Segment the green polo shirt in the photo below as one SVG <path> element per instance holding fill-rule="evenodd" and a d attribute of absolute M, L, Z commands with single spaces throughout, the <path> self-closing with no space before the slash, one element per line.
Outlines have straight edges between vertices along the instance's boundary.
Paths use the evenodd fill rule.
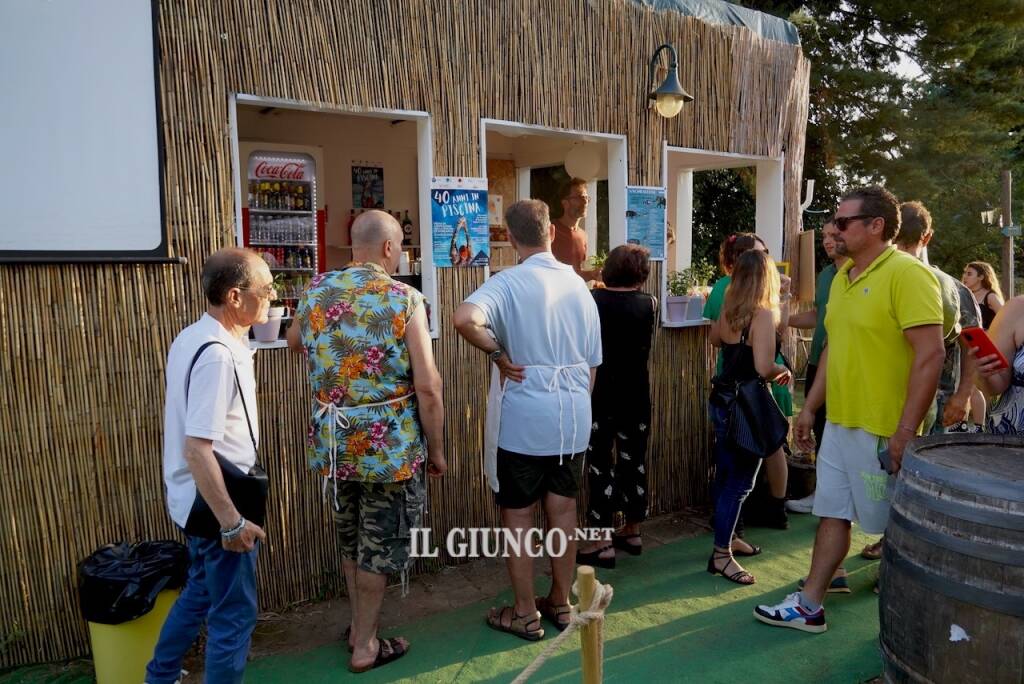
<path fill-rule="evenodd" d="M 703 317 L 712 320 L 717 321 L 721 314 L 727 287 L 731 281 L 731 276 L 727 275 L 717 281 L 708 296 L 703 311 Z M 771 382 L 772 394 L 780 408 L 786 416 L 793 416 L 793 398 L 788 386 L 781 386 Z M 719 375 L 722 370 L 722 356 L 720 348 L 717 355 L 715 375 Z M 777 363 L 782 364 L 783 358 L 781 354 L 775 359 Z"/>
<path fill-rule="evenodd" d="M 943 324 L 943 308 L 938 280 L 930 268 L 914 257 L 889 247 L 851 282 L 849 276 L 852 260 L 846 262 L 838 271 L 831 286 L 825 322 L 828 339 L 826 412 L 830 422 L 850 428 L 859 428 L 877 436 L 888 437 L 896 432 L 907 396 L 907 387 L 914 358 L 913 350 L 903 333 L 911 327 Z"/>

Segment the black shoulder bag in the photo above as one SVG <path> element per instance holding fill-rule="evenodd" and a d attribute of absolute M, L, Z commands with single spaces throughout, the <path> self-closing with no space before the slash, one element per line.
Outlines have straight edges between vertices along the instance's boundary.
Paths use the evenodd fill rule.
<path fill-rule="evenodd" d="M 262 527 L 265 522 L 266 505 L 269 483 L 265 470 L 257 463 L 247 473 L 243 473 L 225 457 L 215 451 L 214 454 L 220 467 L 227 493 L 242 517 Z M 185 533 L 190 536 L 220 540 L 221 526 L 207 503 L 203 498 L 197 487 L 196 496 L 184 529 Z M 258 459 L 258 450 L 243 393 L 237 372 L 232 361 L 236 387 L 243 406 L 251 440 Z M 203 351 L 212 344 L 224 344 L 216 341 L 209 341 L 199 347 L 190 364 L 186 378 L 185 395 L 186 413 L 191 372 Z"/>
<path fill-rule="evenodd" d="M 728 447 L 742 454 L 757 458 L 766 458 L 772 455 L 786 442 L 790 427 L 789 422 L 777 404 L 766 381 L 759 377 L 733 383 L 722 383 L 716 377 L 718 400 L 728 409 L 729 425 L 726 439 Z M 740 342 L 745 345 L 747 335 L 744 329 Z"/>

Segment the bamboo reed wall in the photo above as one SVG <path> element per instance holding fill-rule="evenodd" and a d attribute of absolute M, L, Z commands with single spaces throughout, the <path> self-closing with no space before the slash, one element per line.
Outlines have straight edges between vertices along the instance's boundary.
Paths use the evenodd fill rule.
<path fill-rule="evenodd" d="M 291 0 L 160 0 L 160 70 L 165 144 L 167 221 L 174 255 L 188 258 L 188 265 L 94 265 L 0 266 L 0 367 L 3 371 L 0 454 L 0 667 L 66 658 L 88 651 L 86 631 L 77 608 L 74 564 L 98 546 L 112 541 L 176 537 L 164 509 L 160 465 L 164 362 L 171 339 L 204 310 L 198 272 L 207 254 L 234 241 L 228 97 L 231 91 L 340 107 L 374 107 L 425 110 L 433 116 L 435 175 L 479 175 L 479 117 L 628 135 L 629 183 L 649 186 L 660 182 L 661 143 L 766 156 L 786 152 L 786 235 L 792 239 L 799 226 L 799 194 L 809 66 L 798 47 L 761 39 L 746 29 L 715 26 L 619 0 Z M 308 407 L 302 363 L 283 349 L 257 354 L 263 452 L 273 483 L 268 543 L 260 562 L 261 607 L 273 610 L 335 591 L 340 585 L 334 542 L 316 481 L 304 469 L 301 452 Z M 709 462 L 705 401 L 710 366 L 705 329 L 660 330 L 651 362 L 655 411 L 650 458 L 652 512 L 662 512 L 705 500 Z M 430 523 L 441 536 L 453 525 L 488 525 L 498 522 L 480 465 L 486 363 L 450 327 L 450 312 L 484 279 L 481 269 L 445 270 L 438 276 L 442 333 L 434 348 L 445 381 L 449 475 L 431 487 Z M 667 41 L 679 48 L 680 80 L 696 98 L 677 119 L 664 121 L 645 108 L 646 68 L 655 47 Z"/>

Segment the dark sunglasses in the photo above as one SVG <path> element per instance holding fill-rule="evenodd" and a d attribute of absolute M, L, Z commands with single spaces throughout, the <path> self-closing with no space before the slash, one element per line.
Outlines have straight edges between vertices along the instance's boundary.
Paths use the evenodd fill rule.
<path fill-rule="evenodd" d="M 851 221 L 867 219 L 873 219 L 878 217 L 863 214 L 858 215 L 839 217 L 835 217 L 832 222 L 840 232 L 846 232 L 848 225 Z"/>

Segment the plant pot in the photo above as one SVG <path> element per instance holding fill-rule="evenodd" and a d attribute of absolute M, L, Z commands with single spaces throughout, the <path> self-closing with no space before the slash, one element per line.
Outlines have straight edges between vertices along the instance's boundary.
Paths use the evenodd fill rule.
<path fill-rule="evenodd" d="M 252 325 L 253 335 L 257 342 L 273 342 L 278 340 L 282 321 L 285 311 L 285 307 L 271 307 L 268 312 L 268 319 L 266 323 L 255 323 Z"/>
<path fill-rule="evenodd" d="M 666 309 L 667 321 L 674 323 L 681 323 L 686 321 L 688 304 L 690 297 L 686 296 L 666 296 Z"/>
<path fill-rule="evenodd" d="M 816 468 L 814 463 L 808 463 L 788 460 L 788 496 L 792 499 L 800 499 L 808 496 L 815 491 L 816 485 Z"/>
<path fill-rule="evenodd" d="M 699 295 L 691 295 L 688 300 L 686 311 L 686 321 L 699 321 L 703 320 L 703 312 L 705 301 L 703 297 Z"/>

